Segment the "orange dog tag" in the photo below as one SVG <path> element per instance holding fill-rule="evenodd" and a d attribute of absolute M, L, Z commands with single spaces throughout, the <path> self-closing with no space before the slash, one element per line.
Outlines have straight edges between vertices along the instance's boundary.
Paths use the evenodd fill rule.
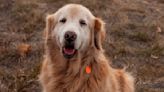
<path fill-rule="evenodd" d="M 91 72 L 91 67 L 90 66 L 86 66 L 86 69 L 85 70 L 87 74 L 90 74 Z"/>

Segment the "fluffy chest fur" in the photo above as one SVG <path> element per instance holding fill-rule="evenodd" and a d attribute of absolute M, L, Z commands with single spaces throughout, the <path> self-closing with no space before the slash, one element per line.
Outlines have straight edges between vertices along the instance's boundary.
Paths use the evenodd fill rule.
<path fill-rule="evenodd" d="M 50 61 L 48 60 L 44 61 L 44 64 L 42 70 L 45 71 L 40 77 L 47 90 L 46 92 L 112 92 L 117 89 L 113 84 L 115 80 L 112 74 L 112 70 L 110 75 L 109 70 L 112 68 L 110 68 L 107 61 L 106 61 L 104 57 L 103 57 L 97 56 L 101 58 L 101 61 L 99 61 L 99 58 L 89 55 L 91 56 L 86 56 L 86 57 L 80 60 L 68 61 L 62 60 L 67 63 L 60 66 L 56 63 L 54 62 L 60 61 L 59 56 L 55 59 L 54 57 L 53 60 L 55 61 Z M 85 67 L 90 66 L 91 70 L 91 73 L 89 74 L 88 75 L 85 71 Z M 61 60 L 60 62 L 62 62 Z M 103 59 L 104 58 L 104 61 Z M 43 78 L 45 79 L 42 79 Z"/>

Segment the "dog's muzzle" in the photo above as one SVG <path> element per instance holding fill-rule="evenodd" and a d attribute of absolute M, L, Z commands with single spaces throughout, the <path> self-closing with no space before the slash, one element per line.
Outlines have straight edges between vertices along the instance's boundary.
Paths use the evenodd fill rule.
<path fill-rule="evenodd" d="M 62 49 L 64 57 L 68 59 L 72 58 L 76 53 L 77 51 L 75 48 L 75 42 L 77 37 L 76 33 L 71 31 L 67 31 L 64 36 L 64 42 L 63 51 Z"/>

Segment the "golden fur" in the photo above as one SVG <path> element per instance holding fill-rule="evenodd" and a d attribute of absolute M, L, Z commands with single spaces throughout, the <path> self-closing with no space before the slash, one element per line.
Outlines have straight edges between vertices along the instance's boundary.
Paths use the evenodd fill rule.
<path fill-rule="evenodd" d="M 42 65 L 42 67 L 40 75 L 40 79 L 39 79 L 43 88 L 43 92 L 134 92 L 134 86 L 133 77 L 127 73 L 123 70 L 120 70 L 114 69 L 108 64 L 108 60 L 105 58 L 101 44 L 105 37 L 105 32 L 104 25 L 103 21 L 97 18 L 94 19 L 94 25 L 93 23 L 91 28 L 95 30 L 91 31 L 89 42 L 89 45 L 83 53 L 78 52 L 78 53 L 75 57 L 68 60 L 64 58 L 59 49 L 59 47 L 57 47 L 57 42 L 54 42 L 57 40 L 53 40 L 49 35 L 50 34 L 49 30 L 53 29 L 55 26 L 54 20 L 56 20 L 51 17 L 54 15 L 49 15 L 46 22 L 46 41 L 45 45 L 46 49 L 45 59 Z M 87 74 L 85 71 L 86 66 L 90 66 L 91 70 L 91 74 Z M 79 12 L 73 11 L 73 13 L 77 13 Z M 72 6 L 77 6 L 73 4 L 72 4 Z"/>

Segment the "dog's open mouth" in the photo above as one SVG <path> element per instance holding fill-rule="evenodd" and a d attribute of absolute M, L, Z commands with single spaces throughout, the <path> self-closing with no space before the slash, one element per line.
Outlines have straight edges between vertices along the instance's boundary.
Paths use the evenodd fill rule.
<path fill-rule="evenodd" d="M 78 51 L 73 47 L 75 46 L 67 46 L 63 47 L 63 54 L 65 58 L 69 59 L 73 57 L 76 53 Z"/>

